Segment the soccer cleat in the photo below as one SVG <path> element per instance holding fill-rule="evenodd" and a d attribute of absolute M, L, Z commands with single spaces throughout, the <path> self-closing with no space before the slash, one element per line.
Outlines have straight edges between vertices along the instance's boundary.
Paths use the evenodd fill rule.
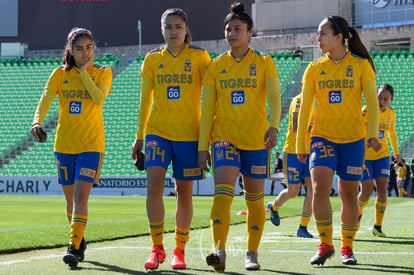
<path fill-rule="evenodd" d="M 357 264 L 357 261 L 354 256 L 353 253 L 352 249 L 350 247 L 346 246 L 341 248 L 341 259 L 343 264 L 348 265 L 353 265 Z"/>
<path fill-rule="evenodd" d="M 206 257 L 206 261 L 208 265 L 213 267 L 215 272 L 218 272 L 223 273 L 225 269 L 226 254 L 225 251 L 222 250 L 218 248 L 216 251 L 210 254 Z"/>
<path fill-rule="evenodd" d="M 386 237 L 386 234 L 382 232 L 382 230 L 381 226 L 374 226 L 372 232 L 373 235 L 375 236 L 382 237 Z"/>
<path fill-rule="evenodd" d="M 185 269 L 186 267 L 186 265 L 184 261 L 185 254 L 184 250 L 179 249 L 175 248 L 172 254 L 171 267 L 174 269 Z"/>
<path fill-rule="evenodd" d="M 313 238 L 313 235 L 308 232 L 307 227 L 303 226 L 300 225 L 297 231 L 297 237 L 309 238 Z"/>
<path fill-rule="evenodd" d="M 87 247 L 86 242 L 84 238 L 83 237 L 79 247 L 78 256 L 78 261 L 81 262 L 84 260 L 84 253 Z"/>
<path fill-rule="evenodd" d="M 152 250 L 149 258 L 145 264 L 144 266 L 146 270 L 151 269 L 149 270 L 157 269 L 159 266 L 159 264 L 163 263 L 166 257 L 166 254 L 164 250 L 163 245 L 153 245 L 152 248 Z"/>
<path fill-rule="evenodd" d="M 273 205 L 271 201 L 270 203 L 269 201 L 268 206 L 270 217 L 271 222 L 276 226 L 279 226 L 280 224 L 280 218 L 278 212 L 273 210 Z"/>
<path fill-rule="evenodd" d="M 66 254 L 63 256 L 63 260 L 65 264 L 67 264 L 72 268 L 77 267 L 79 260 L 78 261 L 79 255 L 79 250 L 76 250 L 73 245 L 70 245 L 67 250 Z"/>
<path fill-rule="evenodd" d="M 250 251 L 248 251 L 247 253 L 246 251 L 245 264 L 245 269 L 248 270 L 258 270 L 260 269 L 260 265 L 257 258 L 258 254 L 254 252 Z"/>
<path fill-rule="evenodd" d="M 310 263 L 312 265 L 324 265 L 325 261 L 330 258 L 334 256 L 335 253 L 334 248 L 333 246 L 328 245 L 324 243 L 320 243 L 318 246 L 318 250 L 317 254 L 313 257 L 311 258 Z"/>

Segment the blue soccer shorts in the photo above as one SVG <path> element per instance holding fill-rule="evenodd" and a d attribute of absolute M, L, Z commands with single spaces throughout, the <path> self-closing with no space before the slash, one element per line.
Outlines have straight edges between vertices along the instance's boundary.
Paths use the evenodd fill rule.
<path fill-rule="evenodd" d="M 198 164 L 198 141 L 171 141 L 155 135 L 146 135 L 145 152 L 146 157 L 145 162 L 145 168 L 153 166 L 159 166 L 167 169 L 172 161 L 173 173 L 173 177 L 178 180 L 188 181 L 204 179 L 204 174 Z"/>
<path fill-rule="evenodd" d="M 380 177 L 389 178 L 390 174 L 390 161 L 389 157 L 385 157 L 380 159 L 374 160 L 365 160 L 364 165 L 362 181 L 370 180 L 376 178 Z"/>
<path fill-rule="evenodd" d="M 213 144 L 213 155 L 212 160 L 214 169 L 223 166 L 229 166 L 238 167 L 243 175 L 253 178 L 262 179 L 269 178 L 270 176 L 269 172 L 270 162 L 270 150 L 265 149 L 261 150 L 243 150 L 239 149 L 232 144 L 228 142 L 224 141 L 220 141 Z"/>
<path fill-rule="evenodd" d="M 97 152 L 87 152 L 76 154 L 68 154 L 55 152 L 55 159 L 57 167 L 58 173 L 58 180 L 59 184 L 64 185 L 73 185 L 77 181 L 84 181 L 93 183 L 97 185 L 99 181 L 100 170 L 101 168 L 104 154 Z"/>
<path fill-rule="evenodd" d="M 320 137 L 313 137 L 311 143 L 310 166 L 311 169 L 318 166 L 325 166 L 330 168 L 335 171 L 339 178 L 343 180 L 356 181 L 361 181 L 365 149 L 365 140 L 363 139 L 354 142 L 342 144 L 332 142 Z"/>
<path fill-rule="evenodd" d="M 287 179 L 288 184 L 300 184 L 304 178 L 309 177 L 310 177 L 309 160 L 309 155 L 307 155 L 306 159 L 306 163 L 303 163 L 299 161 L 296 154 L 294 154 L 283 152 L 283 160 L 285 175 Z"/>

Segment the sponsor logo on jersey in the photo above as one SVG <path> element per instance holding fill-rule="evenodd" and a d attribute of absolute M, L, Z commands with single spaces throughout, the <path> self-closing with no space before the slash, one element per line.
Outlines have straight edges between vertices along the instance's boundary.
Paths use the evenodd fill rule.
<path fill-rule="evenodd" d="M 346 77 L 353 77 L 353 67 L 352 66 L 348 66 L 346 69 Z"/>
<path fill-rule="evenodd" d="M 249 66 L 249 75 L 252 76 L 256 76 L 257 72 L 256 65 L 252 64 Z"/>
<path fill-rule="evenodd" d="M 147 142 L 146 143 L 146 147 L 158 146 L 158 141 L 149 141 Z"/>
<path fill-rule="evenodd" d="M 323 69 L 320 74 L 321 75 L 326 75 L 326 73 Z"/>
<path fill-rule="evenodd" d="M 92 178 L 94 179 L 96 175 L 96 170 L 91 169 L 87 168 L 81 168 L 80 173 L 81 176 L 85 176 L 87 177 Z"/>
<path fill-rule="evenodd" d="M 193 168 L 189 169 L 184 169 L 183 174 L 184 174 L 184 178 L 185 177 L 200 176 L 201 174 L 201 168 Z"/>
<path fill-rule="evenodd" d="M 192 65 L 191 61 L 185 61 L 184 64 L 184 72 L 191 72 Z"/>
<path fill-rule="evenodd" d="M 224 147 L 229 146 L 229 142 L 225 141 L 219 141 L 221 142 L 216 142 L 214 145 L 215 148 Z"/>
<path fill-rule="evenodd" d="M 167 99 L 170 100 L 176 100 L 180 99 L 181 95 L 181 91 L 180 86 L 170 86 L 168 87 L 167 88 Z"/>
<path fill-rule="evenodd" d="M 385 135 L 385 132 L 383 130 L 379 130 L 378 134 L 379 138 L 379 139 L 383 139 Z"/>
<path fill-rule="evenodd" d="M 220 85 L 221 89 L 225 89 L 232 88 L 230 89 L 238 88 L 236 89 L 243 88 L 256 88 L 257 86 L 257 79 L 255 78 L 233 78 L 229 79 L 219 80 Z"/>
<path fill-rule="evenodd" d="M 341 91 L 330 91 L 329 94 L 329 103 L 332 104 L 338 104 L 342 103 L 342 95 Z"/>
<path fill-rule="evenodd" d="M 246 101 L 245 96 L 245 92 L 243 91 L 235 91 L 231 92 L 231 101 L 232 105 L 241 105 L 245 104 Z"/>
<path fill-rule="evenodd" d="M 347 174 L 356 175 L 361 175 L 362 173 L 362 168 L 360 167 L 347 166 Z"/>
<path fill-rule="evenodd" d="M 333 80 L 324 80 L 318 81 L 318 88 L 321 89 L 333 89 L 350 88 L 354 88 L 354 80 L 342 79 L 337 79 Z"/>
<path fill-rule="evenodd" d="M 158 84 L 179 84 L 184 83 L 191 84 L 192 82 L 192 75 L 190 74 L 186 74 L 182 73 L 184 74 L 160 74 L 156 75 L 157 80 Z"/>
<path fill-rule="evenodd" d="M 80 101 L 71 101 L 69 105 L 69 114 L 73 114 L 77 115 L 81 114 L 82 108 L 82 102 Z"/>
<path fill-rule="evenodd" d="M 254 164 L 251 168 L 251 173 L 254 174 L 266 174 L 266 166 L 254 166 Z"/>
<path fill-rule="evenodd" d="M 163 63 L 162 65 L 161 63 L 158 67 L 159 69 L 163 69 L 164 67 Z"/>
<path fill-rule="evenodd" d="M 221 74 L 226 74 L 226 70 L 224 68 L 221 72 Z"/>
<path fill-rule="evenodd" d="M 69 83 L 67 79 L 66 78 L 63 82 L 63 84 L 68 84 Z"/>

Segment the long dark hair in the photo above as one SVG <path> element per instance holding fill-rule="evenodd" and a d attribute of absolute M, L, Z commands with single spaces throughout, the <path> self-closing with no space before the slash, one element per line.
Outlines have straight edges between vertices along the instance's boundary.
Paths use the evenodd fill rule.
<path fill-rule="evenodd" d="M 225 17 L 223 26 L 225 30 L 227 24 L 234 19 L 238 19 L 247 24 L 247 27 L 248 31 L 252 30 L 253 26 L 253 21 L 251 17 L 245 10 L 244 4 L 243 4 L 239 2 L 234 2 L 230 7 L 230 13 Z"/>
<path fill-rule="evenodd" d="M 187 16 L 185 12 L 181 9 L 177 8 L 171 8 L 173 9 L 168 9 L 162 14 L 161 19 L 161 25 L 162 23 L 162 22 L 166 17 L 174 15 L 180 16 L 184 21 L 187 28 L 187 32 L 185 36 L 184 42 L 188 44 L 192 41 L 192 36 L 189 29 Z"/>
<path fill-rule="evenodd" d="M 95 49 L 95 42 L 91 32 L 89 30 L 82 28 L 74 27 L 69 33 L 67 37 L 67 39 L 65 51 L 62 62 L 63 66 L 66 71 L 68 71 L 74 67 L 76 65 L 75 60 L 73 56 L 69 51 L 74 48 L 72 48 L 74 43 L 78 40 L 82 38 L 88 38 L 92 40 L 93 46 Z"/>
<path fill-rule="evenodd" d="M 358 33 L 354 28 L 350 27 L 347 21 L 343 17 L 334 15 L 335 16 L 329 16 L 327 19 L 331 26 L 334 35 L 341 33 L 343 34 L 343 44 L 345 44 L 345 39 L 349 40 L 348 41 L 348 47 L 349 51 L 359 56 L 367 58 L 372 67 L 375 72 L 375 68 L 374 63 L 368 51 L 362 42 Z"/>

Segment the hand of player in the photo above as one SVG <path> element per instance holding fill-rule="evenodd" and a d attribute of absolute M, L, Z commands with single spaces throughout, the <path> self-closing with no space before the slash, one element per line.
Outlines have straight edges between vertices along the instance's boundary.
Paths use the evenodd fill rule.
<path fill-rule="evenodd" d="M 297 157 L 299 161 L 306 164 L 306 154 L 297 154 Z"/>
<path fill-rule="evenodd" d="M 377 138 L 372 137 L 367 140 L 367 146 L 368 148 L 371 147 L 377 152 L 382 148 L 381 144 L 379 143 Z"/>
<path fill-rule="evenodd" d="M 33 135 L 37 142 L 40 139 L 37 133 L 39 129 L 40 127 L 41 129 L 41 125 L 39 124 L 34 124 L 31 129 L 31 131 L 30 131 L 32 135 Z"/>
<path fill-rule="evenodd" d="M 199 151 L 198 154 L 198 162 L 201 169 L 205 171 L 210 172 L 209 167 L 211 167 L 211 162 L 210 155 L 208 151 Z"/>
<path fill-rule="evenodd" d="M 272 127 L 270 127 L 266 132 L 264 138 L 265 145 L 265 149 L 270 149 L 276 146 L 277 140 L 277 132 L 276 128 Z"/>
<path fill-rule="evenodd" d="M 81 65 L 80 72 L 81 72 L 88 69 L 92 66 L 94 61 L 95 53 L 93 53 L 89 59 L 87 63 L 85 63 L 82 67 Z"/>
<path fill-rule="evenodd" d="M 141 152 L 143 148 L 144 141 L 142 140 L 140 140 L 136 139 L 131 147 L 132 153 L 132 159 L 135 160 L 136 160 L 137 156 L 137 151 Z"/>
<path fill-rule="evenodd" d="M 397 164 L 401 163 L 401 159 L 400 155 L 395 155 L 395 163 Z"/>

